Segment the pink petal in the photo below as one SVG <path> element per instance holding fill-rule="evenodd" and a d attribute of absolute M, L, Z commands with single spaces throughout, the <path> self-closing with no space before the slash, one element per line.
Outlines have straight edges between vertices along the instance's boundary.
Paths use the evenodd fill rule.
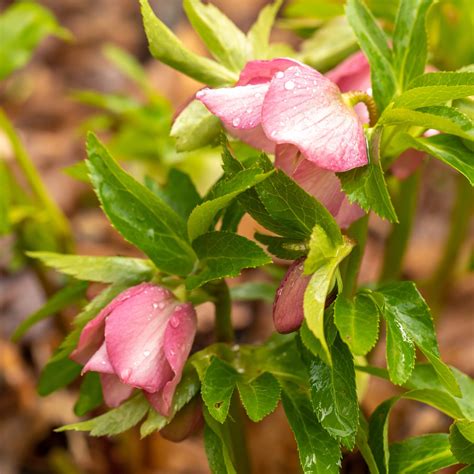
<path fill-rule="evenodd" d="M 125 301 L 110 314 L 105 325 L 105 339 L 108 356 L 116 374 L 123 383 L 152 392 L 158 391 L 168 380 L 167 364 L 163 348 L 165 329 L 177 302 L 168 290 L 150 284 L 146 289 L 139 294 Z"/>
<path fill-rule="evenodd" d="M 108 374 L 114 374 L 114 370 L 111 364 L 107 353 L 105 340 L 95 354 L 91 357 L 82 370 L 82 374 L 83 374 L 89 371 L 93 371 Z"/>
<path fill-rule="evenodd" d="M 282 75 L 275 75 L 266 94 L 262 110 L 262 120 L 263 128 L 267 136 L 278 143 L 288 143 L 296 145 L 307 159 L 324 169 L 332 171 L 344 171 L 367 164 L 366 143 L 362 125 L 354 111 L 343 103 L 340 92 L 336 85 L 313 69 L 302 65 L 289 67 Z"/>
<path fill-rule="evenodd" d="M 346 92 L 355 90 L 359 90 L 367 92 L 372 90 L 371 89 L 370 66 L 364 54 L 360 50 L 346 59 L 333 69 L 327 72 L 325 76 L 337 85 L 342 92 Z"/>
<path fill-rule="evenodd" d="M 351 203 L 345 195 L 338 213 L 335 217 L 336 221 L 340 227 L 344 229 L 348 228 L 351 224 L 359 219 L 365 215 L 365 211 L 361 207 L 355 203 Z"/>
<path fill-rule="evenodd" d="M 401 154 L 398 159 L 394 162 L 390 168 L 392 174 L 400 180 L 404 180 L 414 173 L 422 163 L 425 156 L 425 153 L 418 151 L 419 150 L 408 149 Z"/>
<path fill-rule="evenodd" d="M 273 319 L 276 330 L 281 333 L 288 333 L 297 330 L 300 326 L 304 318 L 303 305 L 304 293 L 312 275 L 303 275 L 303 259 L 298 259 L 289 268 L 276 293 L 273 308 Z"/>
<path fill-rule="evenodd" d="M 175 390 L 182 377 L 182 372 L 191 350 L 195 335 L 197 326 L 197 320 L 195 310 L 191 304 L 187 303 L 176 307 L 172 316 L 166 329 L 164 340 L 164 350 L 166 358 L 173 373 L 173 377 L 168 380 L 161 393 L 156 393 L 148 397 L 153 406 L 162 414 L 166 416 L 169 414 Z"/>
<path fill-rule="evenodd" d="M 116 375 L 100 374 L 100 378 L 101 382 L 104 400 L 108 406 L 113 408 L 118 406 L 132 394 L 134 388 L 120 382 L 120 381 Z"/>
<path fill-rule="evenodd" d="M 251 146 L 257 149 L 265 151 L 267 153 L 275 153 L 275 143 L 268 139 L 263 130 L 262 126 L 259 124 L 258 126 L 250 129 L 236 129 L 234 128 L 231 132 L 234 137 Z"/>
<path fill-rule="evenodd" d="M 151 285 L 147 283 L 142 283 L 142 284 L 132 287 L 122 292 L 116 297 L 105 307 L 100 312 L 100 313 L 85 326 L 81 333 L 79 342 L 77 348 L 71 353 L 70 358 L 75 361 L 81 364 L 85 364 L 101 346 L 104 338 L 104 322 L 106 318 L 116 307 L 129 298 L 138 294 Z"/>
<path fill-rule="evenodd" d="M 235 85 L 240 86 L 250 84 L 261 84 L 270 82 L 274 75 L 287 69 L 292 66 L 303 64 L 290 58 L 277 58 L 270 60 L 259 60 L 249 61 L 245 66 L 241 73 L 238 81 Z"/>

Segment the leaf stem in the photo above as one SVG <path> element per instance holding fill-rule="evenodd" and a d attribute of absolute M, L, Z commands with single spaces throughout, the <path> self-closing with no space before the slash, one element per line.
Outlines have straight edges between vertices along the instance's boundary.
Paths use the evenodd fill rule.
<path fill-rule="evenodd" d="M 398 187 L 396 195 L 394 197 L 394 206 L 399 219 L 399 224 L 392 224 L 391 231 L 386 241 L 382 268 L 379 280 L 383 282 L 394 280 L 398 278 L 402 270 L 403 261 L 411 233 L 417 205 L 417 200 L 421 175 L 421 171 L 418 170 L 406 179 L 397 183 Z"/>
<path fill-rule="evenodd" d="M 57 205 L 50 197 L 47 190 L 20 139 L 14 127 L 3 110 L 0 107 L 0 128 L 4 131 L 12 146 L 15 158 L 23 173 L 31 189 L 49 216 L 59 239 L 66 250 L 71 251 L 73 246 L 72 236 L 69 224 L 61 209 Z"/>
<path fill-rule="evenodd" d="M 231 299 L 228 286 L 224 279 L 222 279 L 215 283 L 210 284 L 208 288 L 210 292 L 215 299 L 214 303 L 215 307 L 215 334 L 217 342 L 223 342 L 232 343 L 234 340 L 234 332 L 231 319 Z"/>

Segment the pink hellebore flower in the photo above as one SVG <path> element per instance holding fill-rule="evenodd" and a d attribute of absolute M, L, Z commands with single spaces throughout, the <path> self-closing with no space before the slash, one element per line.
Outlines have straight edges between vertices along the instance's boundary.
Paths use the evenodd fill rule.
<path fill-rule="evenodd" d="M 204 88 L 195 95 L 209 110 L 221 119 L 230 133 L 248 144 L 276 155 L 275 164 L 291 176 L 306 190 L 327 206 L 341 226 L 345 227 L 364 214 L 358 206 L 350 204 L 340 188 L 340 184 L 334 172 L 341 172 L 368 164 L 363 124 L 354 110 L 344 102 L 340 90 L 336 84 L 309 66 L 288 58 L 279 58 L 267 61 L 251 61 L 245 66 L 235 87 L 216 89 Z"/>
<path fill-rule="evenodd" d="M 99 372 L 105 400 L 109 406 L 115 407 L 130 396 L 134 388 L 142 389 L 145 395 L 154 408 L 166 417 L 169 413 L 175 389 L 181 378 L 184 365 L 190 353 L 196 330 L 196 313 L 191 303 L 179 303 L 168 289 L 148 283 L 142 283 L 121 293 L 85 326 L 81 334 L 78 346 L 70 357 L 79 363 L 85 364 L 82 372 L 94 371 Z"/>

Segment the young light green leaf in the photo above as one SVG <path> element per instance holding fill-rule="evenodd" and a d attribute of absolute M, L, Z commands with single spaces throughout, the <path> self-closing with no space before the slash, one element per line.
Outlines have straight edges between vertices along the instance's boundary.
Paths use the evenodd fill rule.
<path fill-rule="evenodd" d="M 337 336 L 330 349 L 331 353 L 332 365 L 328 366 L 319 357 L 313 357 L 305 351 L 303 359 L 306 359 L 310 376 L 311 396 L 313 407 L 320 423 L 333 438 L 342 442 L 349 449 L 353 449 L 359 421 L 359 410 L 356 390 L 354 365 L 352 356 L 348 348 Z"/>
<path fill-rule="evenodd" d="M 257 21 L 252 25 L 247 34 L 247 39 L 249 44 L 251 56 L 252 59 L 270 59 L 269 42 L 271 30 L 278 12 L 282 4 L 283 0 L 275 0 L 274 2 L 267 5 L 260 11 Z"/>
<path fill-rule="evenodd" d="M 136 245 L 146 253 L 156 265 L 160 269 L 171 274 L 186 275 L 191 272 L 195 264 L 196 256 L 188 241 L 184 222 L 176 213 L 154 194 L 121 169 L 94 135 L 90 134 L 87 142 L 88 160 L 87 164 L 92 182 L 105 212 L 115 227 L 127 240 Z"/>
<path fill-rule="evenodd" d="M 462 419 L 463 420 L 458 420 L 455 422 L 456 426 L 460 432 L 469 442 L 474 443 L 474 420 L 470 420 Z"/>
<path fill-rule="evenodd" d="M 204 42 L 211 53 L 219 62 L 230 70 L 239 74 L 247 60 L 249 52 L 249 46 L 245 34 L 227 17 L 216 7 L 211 4 L 204 4 L 199 0 L 183 0 L 183 6 L 185 11 L 191 24 Z"/>
<path fill-rule="evenodd" d="M 350 202 L 355 202 L 367 211 L 373 210 L 381 217 L 391 222 L 399 222 L 389 194 L 380 163 L 369 163 L 367 166 L 361 167 L 342 173 L 337 173 L 341 182 L 342 188 L 347 195 Z"/>
<path fill-rule="evenodd" d="M 350 24 L 353 29 L 358 41 L 370 64 L 373 95 L 378 107 L 380 113 L 382 112 L 391 100 L 396 91 L 396 79 L 392 64 L 392 53 L 388 45 L 387 37 L 376 21 L 369 9 L 364 4 L 361 0 L 348 0 L 346 8 L 346 15 Z"/>
<path fill-rule="evenodd" d="M 95 418 L 85 421 L 63 426 L 55 430 L 56 432 L 71 431 L 90 431 L 90 436 L 110 436 L 122 433 L 136 425 L 142 420 L 149 408 L 149 404 L 143 395 L 140 393 L 125 402 L 117 408 L 111 410 Z"/>
<path fill-rule="evenodd" d="M 225 277 L 234 277 L 239 275 L 242 269 L 247 268 L 255 268 L 266 264 L 271 263 L 271 258 L 255 243 L 239 235 L 228 232 L 209 232 L 198 237 L 193 243 L 193 247 L 199 257 L 200 265 L 199 270 L 194 274 L 187 277 L 186 282 L 187 288 L 191 290 L 200 286 L 209 281 Z"/>
<path fill-rule="evenodd" d="M 341 294 L 337 297 L 334 310 L 334 321 L 344 342 L 348 344 L 353 354 L 362 356 L 367 354 L 374 346 L 378 338 L 379 312 L 378 308 L 370 296 L 363 293 L 358 293 L 352 301 Z"/>
<path fill-rule="evenodd" d="M 409 84 L 408 89 L 394 100 L 394 106 L 412 109 L 437 105 L 442 105 L 451 100 L 458 99 L 474 95 L 474 72 L 435 72 L 425 74 L 417 77 Z"/>
<path fill-rule="evenodd" d="M 377 291 L 384 296 L 385 302 L 384 313 L 387 320 L 393 325 L 397 325 L 404 339 L 413 340 L 433 366 L 441 382 L 453 395 L 457 396 L 461 395 L 460 389 L 454 376 L 448 366 L 441 361 L 433 324 L 429 308 L 421 295 L 418 291 L 414 283 L 406 281 L 384 285 Z"/>
<path fill-rule="evenodd" d="M 464 144 L 460 138 L 450 135 L 438 135 L 427 138 L 416 138 L 404 133 L 399 139 L 404 148 L 413 148 L 427 153 L 440 160 L 455 169 L 466 177 L 472 186 L 474 186 L 474 164 L 472 158 L 472 151 Z"/>
<path fill-rule="evenodd" d="M 198 100 L 192 100 L 178 116 L 173 123 L 170 134 L 176 141 L 176 150 L 179 152 L 191 151 L 217 142 L 221 129 L 221 124 L 219 118 L 214 115 Z"/>
<path fill-rule="evenodd" d="M 212 417 L 216 419 L 219 423 L 224 423 L 227 417 L 232 396 L 239 374 L 232 366 L 217 357 L 213 357 L 210 364 L 205 373 L 202 383 L 202 397 Z"/>
<path fill-rule="evenodd" d="M 49 10 L 37 3 L 29 1 L 15 3 L 5 10 L 0 16 L 0 23 L 1 39 L 2 45 L 0 49 L 0 81 L 16 70 L 22 67 L 28 62 L 39 43 L 48 35 L 54 35 L 64 39 L 70 39 L 71 35 L 68 31 L 60 26 L 54 16 Z"/>
<path fill-rule="evenodd" d="M 220 181 L 214 188 L 210 199 L 195 207 L 188 219 L 188 233 L 191 240 L 194 240 L 201 235 L 208 231 L 217 213 L 222 209 L 229 205 L 232 200 L 240 194 L 266 179 L 273 172 L 263 173 L 259 168 L 250 168 L 239 172 L 227 180 Z"/>
<path fill-rule="evenodd" d="M 49 252 L 28 252 L 28 255 L 39 260 L 44 264 L 55 269 L 61 273 L 72 276 L 80 280 L 108 283 L 122 282 L 131 284 L 151 279 L 156 270 L 151 262 L 144 259 L 124 257 L 87 256 L 69 255 Z"/>
<path fill-rule="evenodd" d="M 306 392 L 302 391 L 300 387 L 290 382 L 282 384 L 282 401 L 285 412 L 297 443 L 300 462 L 303 472 L 306 474 L 338 473 L 339 471 L 341 453 L 338 443 L 319 423 L 313 412 L 311 404 Z"/>
<path fill-rule="evenodd" d="M 449 441 L 450 448 L 455 457 L 453 464 L 457 462 L 468 464 L 474 464 L 474 441 L 473 437 L 474 433 L 473 422 L 468 423 L 464 420 L 462 421 L 458 421 L 452 424 L 450 428 Z"/>
<path fill-rule="evenodd" d="M 163 22 L 157 18 L 150 6 L 148 0 L 140 0 L 141 9 L 145 31 L 149 44 L 150 51 L 155 58 L 199 81 L 210 86 L 216 87 L 233 84 L 238 78 L 238 74 L 228 69 L 222 65 L 204 57 L 199 56 L 187 49 Z"/>
<path fill-rule="evenodd" d="M 266 372 L 256 378 L 247 380 L 241 376 L 237 382 L 237 385 L 242 403 L 250 419 L 255 422 L 260 421 L 276 409 L 280 396 L 280 386 L 277 380 L 272 374 Z"/>
<path fill-rule="evenodd" d="M 414 474 L 423 474 L 437 472 L 442 469 L 457 463 L 456 459 L 453 455 L 450 448 L 447 434 L 442 433 L 438 433 L 409 438 L 399 443 L 393 443 L 390 447 L 390 455 L 389 470 L 390 474 L 403 474 L 407 473 Z"/>
<path fill-rule="evenodd" d="M 16 329 L 11 339 L 16 342 L 34 325 L 46 318 L 51 316 L 84 297 L 88 286 L 87 282 L 72 282 L 72 283 L 60 290 L 51 297 L 40 309 L 36 311 L 23 321 Z"/>
<path fill-rule="evenodd" d="M 434 0 L 401 0 L 399 6 L 395 22 L 395 28 L 393 36 L 393 62 L 397 77 L 399 90 L 403 91 L 411 80 L 424 72 L 427 56 L 426 13 Z"/>
<path fill-rule="evenodd" d="M 84 415 L 95 408 L 101 405 L 103 401 L 103 397 L 99 374 L 96 372 L 89 372 L 84 375 L 81 385 L 78 398 L 74 406 L 74 413 L 79 417 Z"/>

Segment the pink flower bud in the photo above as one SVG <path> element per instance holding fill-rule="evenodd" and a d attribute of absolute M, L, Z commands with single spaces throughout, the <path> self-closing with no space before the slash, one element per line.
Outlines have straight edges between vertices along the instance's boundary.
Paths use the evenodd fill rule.
<path fill-rule="evenodd" d="M 165 416 L 169 414 L 172 399 L 177 385 L 181 379 L 183 367 L 190 353 L 196 330 L 196 313 L 191 303 L 179 303 L 168 289 L 148 283 L 142 283 L 121 293 L 83 328 L 78 346 L 71 355 L 72 359 L 84 365 L 83 372 L 92 371 L 100 373 L 105 402 L 110 406 L 117 406 L 131 394 L 134 388 L 141 389 L 155 409 Z"/>
<path fill-rule="evenodd" d="M 303 275 L 303 266 L 304 258 L 295 261 L 288 269 L 276 293 L 273 308 L 273 319 L 276 330 L 281 333 L 288 333 L 297 330 L 300 326 L 304 317 L 303 305 L 304 297 L 304 293 L 312 275 Z"/>

